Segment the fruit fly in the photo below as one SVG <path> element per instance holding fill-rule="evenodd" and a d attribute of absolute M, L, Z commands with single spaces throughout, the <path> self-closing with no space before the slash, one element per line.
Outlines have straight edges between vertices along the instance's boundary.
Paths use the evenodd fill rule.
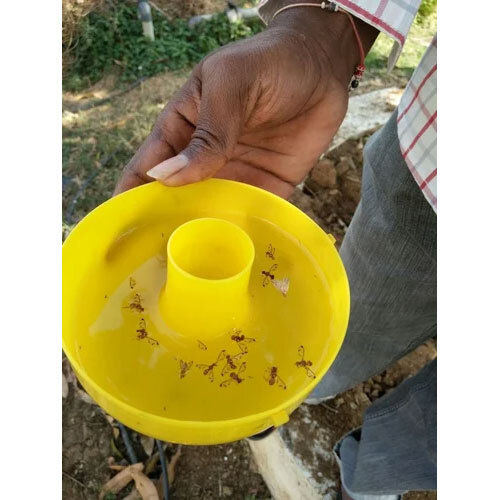
<path fill-rule="evenodd" d="M 246 335 L 240 335 L 241 331 L 242 330 L 236 330 L 231 336 L 231 340 L 235 341 L 242 352 L 243 353 L 248 353 L 248 349 L 247 344 L 255 342 L 256 340 L 255 338 L 247 337 L 244 336 Z"/>
<path fill-rule="evenodd" d="M 142 299 L 141 297 L 137 292 L 133 297 L 132 301 L 126 306 L 122 307 L 125 309 L 129 309 L 133 311 L 139 312 L 143 312 L 144 308 L 142 304 Z"/>
<path fill-rule="evenodd" d="M 287 388 L 285 383 L 278 374 L 278 367 L 274 366 L 271 367 L 266 369 L 264 376 L 264 378 L 268 383 L 271 387 L 272 386 L 276 384 L 279 387 L 285 390 Z"/>
<path fill-rule="evenodd" d="M 227 373 L 232 370 L 236 370 L 237 368 L 235 361 L 237 361 L 243 356 L 247 353 L 243 352 L 242 352 L 232 356 L 228 354 L 225 354 L 226 363 L 221 372 L 222 377 L 223 376 Z"/>
<path fill-rule="evenodd" d="M 199 340 L 197 340 L 198 346 L 200 349 L 205 351 L 207 350 L 207 346 L 204 343 Z"/>
<path fill-rule="evenodd" d="M 240 376 L 246 369 L 246 362 L 243 362 L 240 366 L 237 373 L 236 372 L 232 372 L 229 374 L 229 378 L 225 380 L 220 383 L 220 387 L 227 387 L 234 382 L 239 384 L 240 383 L 245 379 L 240 378 Z"/>
<path fill-rule="evenodd" d="M 315 373 L 309 368 L 312 366 L 312 362 L 304 359 L 305 353 L 304 347 L 301 345 L 298 349 L 298 353 L 301 359 L 295 363 L 297 367 L 305 369 L 307 374 L 310 378 L 316 378 L 316 377 Z"/>
<path fill-rule="evenodd" d="M 262 286 L 265 287 L 271 282 L 274 280 L 275 276 L 273 273 L 277 269 L 278 265 L 277 264 L 273 264 L 269 269 L 268 271 L 262 271 L 261 274 L 265 276 L 264 277 L 262 282 Z"/>
<path fill-rule="evenodd" d="M 275 251 L 275 247 L 273 247 L 270 243 L 266 252 L 265 255 L 272 260 L 275 260 L 275 256 L 274 255 Z"/>
<path fill-rule="evenodd" d="M 214 380 L 214 370 L 217 366 L 224 358 L 226 350 L 222 350 L 219 354 L 215 362 L 207 365 L 208 364 L 196 364 L 196 367 L 202 370 L 203 375 L 208 376 L 211 382 L 215 381 Z"/>
<path fill-rule="evenodd" d="M 155 346 L 159 345 L 158 341 L 154 338 L 150 337 L 146 329 L 146 323 L 143 317 L 140 321 L 139 324 L 139 328 L 136 330 L 137 334 L 137 340 L 141 340 L 145 339 L 149 344 Z"/>
<path fill-rule="evenodd" d="M 136 280 L 132 277 L 130 277 L 129 280 L 129 285 L 132 290 L 136 285 Z"/>
<path fill-rule="evenodd" d="M 193 361 L 191 361 L 187 362 L 179 358 L 180 376 L 181 379 L 185 377 L 187 373 L 190 369 L 192 367 Z"/>

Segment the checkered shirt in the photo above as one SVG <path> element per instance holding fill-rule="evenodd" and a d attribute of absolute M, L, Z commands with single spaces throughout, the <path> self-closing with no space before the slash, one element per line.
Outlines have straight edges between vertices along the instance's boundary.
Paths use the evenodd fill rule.
<path fill-rule="evenodd" d="M 437 165 L 436 161 L 437 135 L 437 36 L 435 36 L 411 78 L 398 105 L 398 133 L 402 154 L 412 174 L 432 208 L 437 212 Z M 393 67 L 399 56 L 413 21 L 417 13 L 421 0 L 336 0 L 337 5 L 346 11 L 372 25 L 392 38 L 395 42 L 388 61 L 389 69 Z M 286 5 L 296 3 L 301 0 L 262 0 L 259 5 L 259 13 L 266 24 L 277 10 Z"/>

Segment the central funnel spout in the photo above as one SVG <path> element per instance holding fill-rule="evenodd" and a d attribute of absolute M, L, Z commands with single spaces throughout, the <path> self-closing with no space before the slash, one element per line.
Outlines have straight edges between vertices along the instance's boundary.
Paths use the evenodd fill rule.
<path fill-rule="evenodd" d="M 171 328 L 187 336 L 199 339 L 209 339 L 224 333 L 245 321 L 248 314 L 249 299 L 248 286 L 255 253 L 253 242 L 244 230 L 236 225 L 225 220 L 212 218 L 203 218 L 190 221 L 180 226 L 171 234 L 167 247 L 167 279 L 164 291 L 160 297 L 160 309 L 164 319 Z"/>

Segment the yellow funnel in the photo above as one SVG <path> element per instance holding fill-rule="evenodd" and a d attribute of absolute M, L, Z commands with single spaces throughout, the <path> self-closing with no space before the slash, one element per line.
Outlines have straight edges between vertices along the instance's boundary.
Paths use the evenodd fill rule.
<path fill-rule="evenodd" d="M 250 303 L 248 287 L 255 253 L 252 241 L 248 235 L 235 224 L 221 219 L 205 218 L 190 221 L 182 225 L 173 232 L 168 241 L 167 249 L 168 277 L 164 293 L 160 294 L 160 302 L 159 306 L 166 324 L 173 329 L 195 339 L 208 340 L 230 330 L 233 324 L 246 324 Z"/>
<path fill-rule="evenodd" d="M 63 347 L 82 385 L 108 413 L 136 431 L 167 441 L 189 444 L 215 444 L 241 439 L 282 424 L 321 379 L 339 351 L 347 327 L 349 311 L 349 295 L 346 275 L 332 239 L 301 211 L 279 197 L 246 184 L 214 179 L 174 189 L 153 183 L 131 190 L 99 206 L 80 222 L 63 245 Z"/>

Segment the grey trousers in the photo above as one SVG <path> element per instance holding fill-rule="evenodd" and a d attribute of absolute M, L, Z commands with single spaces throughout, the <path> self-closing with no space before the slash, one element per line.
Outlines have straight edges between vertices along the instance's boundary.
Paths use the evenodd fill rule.
<path fill-rule="evenodd" d="M 372 137 L 365 147 L 361 201 L 356 211 L 340 251 L 348 275 L 351 292 L 351 314 L 345 341 L 335 362 L 310 396 L 314 399 L 324 398 L 344 391 L 378 373 L 428 339 L 436 335 L 436 215 L 425 199 L 401 155 L 394 114 L 385 126 Z M 354 499 L 394 498 L 408 490 L 430 490 L 436 488 L 436 361 L 433 361 L 414 377 L 404 382 L 389 394 L 379 399 L 366 411 L 362 427 L 346 436 L 337 444 L 334 451 L 340 466 L 343 485 Z"/>

